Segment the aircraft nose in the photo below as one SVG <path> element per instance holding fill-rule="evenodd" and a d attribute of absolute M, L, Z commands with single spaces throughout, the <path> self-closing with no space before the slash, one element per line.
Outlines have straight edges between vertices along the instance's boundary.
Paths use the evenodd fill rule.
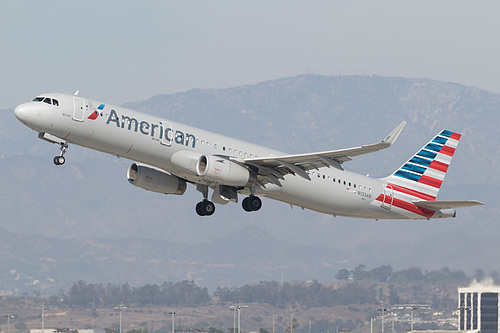
<path fill-rule="evenodd" d="M 14 111 L 16 118 L 23 123 L 26 123 L 31 113 L 30 111 L 31 107 L 26 103 L 25 103 L 16 107 Z"/>

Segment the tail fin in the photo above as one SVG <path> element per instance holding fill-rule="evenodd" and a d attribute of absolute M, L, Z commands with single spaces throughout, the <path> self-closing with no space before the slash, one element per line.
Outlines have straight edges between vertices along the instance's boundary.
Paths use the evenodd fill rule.
<path fill-rule="evenodd" d="M 392 175 L 387 178 L 388 186 L 391 185 L 395 191 L 402 192 L 422 200 L 435 200 L 459 142 L 461 135 L 447 130 L 444 130 L 419 151 Z"/>

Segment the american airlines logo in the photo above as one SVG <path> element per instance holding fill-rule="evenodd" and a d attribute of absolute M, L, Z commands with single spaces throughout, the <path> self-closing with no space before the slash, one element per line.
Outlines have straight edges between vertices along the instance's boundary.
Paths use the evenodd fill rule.
<path fill-rule="evenodd" d="M 140 133 L 143 135 L 150 136 L 153 138 L 169 144 L 172 143 L 187 146 L 191 145 L 194 149 L 196 144 L 196 139 L 194 135 L 189 133 L 185 133 L 179 130 L 173 130 L 168 124 L 168 127 L 160 121 L 159 123 L 152 123 L 145 121 L 140 121 L 135 118 L 124 115 L 119 116 L 115 110 L 111 108 L 110 114 L 106 122 L 107 125 L 114 123 L 118 129 L 119 128 Z"/>
<path fill-rule="evenodd" d="M 94 112 L 87 118 L 91 120 L 96 120 L 98 117 L 100 113 L 104 108 L 105 105 L 103 104 L 101 104 L 98 108 L 94 110 Z"/>

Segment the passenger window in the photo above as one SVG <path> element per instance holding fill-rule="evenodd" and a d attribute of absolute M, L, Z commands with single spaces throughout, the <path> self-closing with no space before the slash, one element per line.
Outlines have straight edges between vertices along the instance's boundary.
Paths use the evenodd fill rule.
<path fill-rule="evenodd" d="M 318 172 L 318 178 L 322 177 L 321 176 Z"/>
<path fill-rule="evenodd" d="M 214 148 L 217 149 L 218 145 L 216 144 L 214 144 Z"/>
<path fill-rule="evenodd" d="M 346 181 L 344 181 L 343 184 L 346 185 Z"/>
<path fill-rule="evenodd" d="M 51 101 L 51 99 L 49 98 L 45 98 L 43 101 L 43 102 L 48 104 L 52 104 Z"/>
<path fill-rule="evenodd" d="M 356 188 L 356 184 L 354 184 L 354 188 Z"/>
<path fill-rule="evenodd" d="M 326 177 L 327 176 L 323 175 L 323 179 L 326 179 Z"/>
<path fill-rule="evenodd" d="M 226 149 L 225 145 L 224 147 L 223 145 L 223 151 L 227 150 Z"/>
<path fill-rule="evenodd" d="M 333 182 L 336 182 L 336 180 L 337 179 L 333 178 Z"/>
<path fill-rule="evenodd" d="M 351 186 L 351 182 L 349 182 L 349 186 Z"/>

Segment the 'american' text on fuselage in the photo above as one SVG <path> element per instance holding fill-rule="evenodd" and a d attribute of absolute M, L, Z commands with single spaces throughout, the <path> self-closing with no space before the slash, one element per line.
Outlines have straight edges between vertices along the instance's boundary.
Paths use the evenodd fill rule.
<path fill-rule="evenodd" d="M 111 109 L 110 114 L 105 124 L 115 123 L 118 128 L 126 129 L 130 131 L 139 132 L 144 135 L 148 135 L 154 138 L 157 137 L 167 143 L 175 142 L 176 144 L 188 146 L 190 142 L 193 149 L 196 145 L 196 139 L 194 135 L 189 133 L 185 133 L 179 130 L 174 130 L 169 127 L 164 128 L 164 124 L 160 121 L 159 124 L 150 123 L 146 121 L 138 121 L 137 119 L 124 115 L 121 116 L 121 120 L 117 113 L 114 109 Z"/>

